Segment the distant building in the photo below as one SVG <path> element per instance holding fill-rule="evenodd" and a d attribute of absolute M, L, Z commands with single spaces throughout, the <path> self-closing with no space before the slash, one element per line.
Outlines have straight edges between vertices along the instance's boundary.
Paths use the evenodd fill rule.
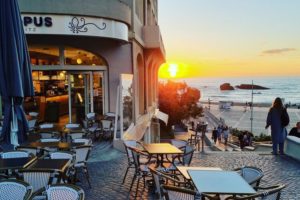
<path fill-rule="evenodd" d="M 165 51 L 158 23 L 157 0 L 45 0 L 41 1 L 31 0 L 19 0 L 26 35 L 30 53 L 35 94 L 34 102 L 38 104 L 41 117 L 46 118 L 47 102 L 59 102 L 59 117 L 65 119 L 66 122 L 80 122 L 87 113 L 93 112 L 102 115 L 108 112 L 116 112 L 118 107 L 127 111 L 125 112 L 119 111 L 119 115 L 123 117 L 119 133 L 115 135 L 115 141 L 123 137 L 123 131 L 130 126 L 131 122 L 140 127 L 138 132 L 139 137 L 145 136 L 145 140 L 151 140 L 151 119 L 157 107 L 158 89 L 158 70 L 161 64 L 165 62 Z M 32 106 L 28 105 L 25 110 L 29 112 Z M 119 91 L 118 85 L 123 85 Z"/>

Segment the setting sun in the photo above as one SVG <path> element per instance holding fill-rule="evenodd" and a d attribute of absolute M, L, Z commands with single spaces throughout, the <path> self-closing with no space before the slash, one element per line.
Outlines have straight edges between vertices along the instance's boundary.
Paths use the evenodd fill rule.
<path fill-rule="evenodd" d="M 177 73 L 178 69 L 178 65 L 176 64 L 169 64 L 169 66 L 168 70 L 170 74 L 171 77 L 175 77 Z"/>
<path fill-rule="evenodd" d="M 180 78 L 187 77 L 188 69 L 186 65 L 182 63 L 166 63 L 162 64 L 159 70 L 159 77 L 162 78 Z"/>

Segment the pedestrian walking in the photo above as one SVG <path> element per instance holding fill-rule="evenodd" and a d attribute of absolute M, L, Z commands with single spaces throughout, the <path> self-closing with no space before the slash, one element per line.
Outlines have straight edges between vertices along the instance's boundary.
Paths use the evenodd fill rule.
<path fill-rule="evenodd" d="M 223 130 L 220 124 L 217 129 L 217 135 L 219 145 L 221 142 L 221 137 Z"/>
<path fill-rule="evenodd" d="M 229 130 L 228 126 L 225 126 L 223 130 L 223 133 L 224 143 L 226 147 L 227 145 L 229 134 Z"/>
<path fill-rule="evenodd" d="M 218 136 L 218 131 L 215 126 L 212 132 L 212 138 L 215 144 L 216 144 Z"/>
<path fill-rule="evenodd" d="M 279 154 L 284 154 L 284 141 L 286 137 L 287 133 L 287 132 L 285 127 L 289 124 L 289 116 L 286 109 L 283 105 L 281 98 L 277 97 L 274 101 L 272 106 L 269 111 L 268 114 L 266 122 L 266 130 L 270 125 L 271 127 L 271 134 L 272 140 L 273 152 L 271 152 L 275 155 L 277 155 L 278 151 L 278 145 L 279 147 Z"/>

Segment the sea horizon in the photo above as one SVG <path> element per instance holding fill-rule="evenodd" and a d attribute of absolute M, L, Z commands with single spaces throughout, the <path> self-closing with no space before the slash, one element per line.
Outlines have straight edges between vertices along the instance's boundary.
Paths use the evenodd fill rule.
<path fill-rule="evenodd" d="M 199 89 L 201 93 L 201 97 L 200 101 L 207 101 L 209 100 L 213 102 L 224 101 L 229 101 L 243 103 L 247 102 L 251 102 L 252 90 L 244 90 L 236 88 L 231 91 L 220 91 L 220 85 L 224 83 L 230 83 L 234 87 L 241 84 L 251 84 L 258 85 L 269 88 L 271 89 L 266 90 L 254 90 L 253 103 L 260 104 L 271 104 L 276 97 L 284 98 L 284 103 L 293 105 L 294 104 L 300 104 L 300 77 L 298 76 L 250 76 L 241 76 L 239 77 L 198 77 L 171 79 L 170 80 L 178 82 L 182 81 L 186 82 L 188 86 L 193 87 Z"/>

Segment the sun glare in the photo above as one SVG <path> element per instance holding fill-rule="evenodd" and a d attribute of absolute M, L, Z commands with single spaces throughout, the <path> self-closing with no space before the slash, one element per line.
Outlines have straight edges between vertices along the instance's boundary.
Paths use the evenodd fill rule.
<path fill-rule="evenodd" d="M 168 70 L 170 74 L 170 77 L 175 77 L 178 71 L 178 65 L 176 64 L 169 64 L 169 66 Z"/>

